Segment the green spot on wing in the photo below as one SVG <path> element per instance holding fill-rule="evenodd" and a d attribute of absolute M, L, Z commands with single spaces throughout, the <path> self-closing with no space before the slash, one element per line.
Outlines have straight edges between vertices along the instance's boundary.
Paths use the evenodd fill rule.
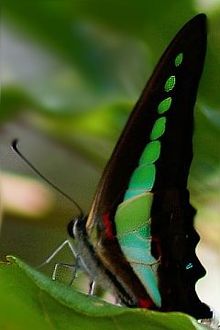
<path fill-rule="evenodd" d="M 141 281 L 144 285 L 146 287 L 147 291 L 155 303 L 158 307 L 161 307 L 161 298 L 160 293 L 158 289 L 158 280 L 156 274 L 153 269 L 149 266 L 148 267 L 144 265 L 140 264 L 132 264 L 132 268 L 133 268 L 135 272 L 141 280 Z"/>
<path fill-rule="evenodd" d="M 143 189 L 130 189 L 126 190 L 126 192 L 124 196 L 124 201 L 129 200 L 127 199 L 133 198 L 146 192 L 146 190 L 142 188 Z"/>
<path fill-rule="evenodd" d="M 148 223 L 148 224 L 139 228 L 138 233 L 140 236 L 141 237 L 144 239 L 145 239 L 151 236 L 150 224 L 150 220 Z"/>
<path fill-rule="evenodd" d="M 143 266 L 147 267 L 151 267 L 149 266 L 156 263 L 156 259 L 151 255 L 151 240 L 147 240 L 139 239 L 136 235 L 136 233 L 132 233 L 133 237 L 133 245 L 131 241 L 129 243 L 130 246 L 125 245 L 121 242 L 123 242 L 123 238 L 119 237 L 119 241 L 123 251 L 130 263 L 137 263 L 146 264 Z"/>
<path fill-rule="evenodd" d="M 161 306 L 161 296 L 158 287 L 157 268 L 156 259 L 151 255 L 151 249 L 150 222 L 146 220 L 149 219 L 151 210 L 152 200 L 152 194 L 143 194 L 137 198 L 125 203 L 122 203 L 117 210 L 115 220 L 118 240 L 124 255 L 143 284 L 157 306 Z M 131 215 L 135 217 L 131 220 Z M 126 226 L 128 222 L 130 226 Z M 138 210 L 139 214 L 136 214 Z M 133 225 L 135 221 L 135 226 Z M 141 224 L 141 227 L 138 225 Z"/>
<path fill-rule="evenodd" d="M 136 168 L 132 175 L 129 185 L 129 188 L 134 189 L 138 189 L 142 188 L 148 191 L 150 191 L 152 188 L 154 184 L 156 171 L 155 169 L 155 165 L 150 165 L 146 164 L 148 165 L 143 165 Z"/>
<path fill-rule="evenodd" d="M 175 76 L 170 76 L 167 80 L 164 87 L 165 91 L 168 92 L 172 90 L 174 88 L 175 84 Z"/>
<path fill-rule="evenodd" d="M 160 118 L 156 120 L 152 129 L 151 135 L 150 136 L 151 140 L 155 140 L 162 136 L 164 134 L 166 125 L 166 118 L 164 117 L 160 117 Z"/>
<path fill-rule="evenodd" d="M 148 143 L 143 152 L 140 159 L 139 164 L 151 164 L 155 162 L 159 157 L 160 153 L 160 142 L 158 141 L 153 141 L 149 143 Z"/>
<path fill-rule="evenodd" d="M 159 114 L 163 114 L 164 112 L 168 111 L 170 107 L 172 102 L 172 98 L 170 97 L 167 98 L 161 101 L 158 107 L 158 112 Z"/>
<path fill-rule="evenodd" d="M 177 67 L 182 64 L 183 58 L 183 53 L 180 53 L 176 56 L 175 61 L 175 66 Z"/>
<path fill-rule="evenodd" d="M 141 195 L 139 195 L 139 196 L 129 200 L 123 202 L 118 206 L 115 217 L 116 230 L 118 235 L 122 235 L 126 233 L 126 232 L 130 232 L 137 229 L 138 228 L 143 225 L 146 225 L 147 219 L 151 218 L 150 217 L 151 208 L 153 196 L 153 194 L 149 193 L 145 193 Z"/>
<path fill-rule="evenodd" d="M 130 249 L 134 249 L 143 251 L 143 257 L 142 255 L 143 261 L 141 262 L 145 262 L 146 260 L 146 256 L 144 252 L 149 251 L 151 251 L 151 240 L 149 237 L 143 238 L 139 235 L 139 230 L 124 234 L 123 235 L 118 237 L 120 244 L 127 248 Z M 130 257 L 134 260 L 136 260 L 137 259 L 134 250 L 134 255 Z M 152 262 L 152 258 L 154 258 L 151 256 L 150 262 Z M 146 225 L 144 225 L 142 226 L 147 226 L 147 222 L 146 221 Z M 132 254 L 132 251 L 128 252 L 130 253 L 131 252 Z"/>

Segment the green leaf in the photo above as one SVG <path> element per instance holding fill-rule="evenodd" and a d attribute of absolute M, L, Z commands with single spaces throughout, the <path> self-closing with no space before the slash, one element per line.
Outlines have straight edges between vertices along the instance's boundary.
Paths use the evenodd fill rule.
<path fill-rule="evenodd" d="M 0 268 L 0 290 L 1 294 L 0 305 L 0 328 L 13 330 L 38 329 L 67 329 L 81 330 L 86 329 L 95 330 L 104 329 L 108 330 L 113 328 L 130 330 L 135 328 L 142 330 L 159 330 L 163 329 L 172 330 L 189 330 L 202 329 L 195 320 L 188 316 L 180 313 L 162 313 L 145 310 L 124 308 L 112 305 L 97 298 L 80 293 L 65 285 L 51 280 L 14 257 L 8 257 L 8 263 L 1 263 Z"/>

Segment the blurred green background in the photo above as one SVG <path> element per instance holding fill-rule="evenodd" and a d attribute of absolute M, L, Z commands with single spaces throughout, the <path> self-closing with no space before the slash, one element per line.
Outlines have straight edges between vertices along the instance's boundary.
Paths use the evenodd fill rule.
<path fill-rule="evenodd" d="M 15 138 L 20 138 L 19 147 L 23 154 L 49 179 L 77 201 L 86 213 L 89 209 L 98 180 L 130 112 L 161 54 L 175 34 L 184 23 L 197 13 L 202 12 L 207 13 L 209 26 L 208 49 L 205 67 L 200 86 L 195 116 L 194 157 L 189 181 L 192 203 L 199 209 L 195 224 L 202 238 L 198 250 L 199 256 L 208 271 L 208 276 L 198 284 L 199 295 L 204 300 L 220 311 L 220 252 L 220 113 L 220 0 L 173 0 L 127 1 L 119 0 L 27 1 L 2 1 L 1 12 L 1 101 L 0 124 L 1 200 L 3 219 L 1 230 L 0 251 L 1 258 L 8 254 L 17 255 L 33 265 L 39 265 L 60 242 L 66 238 L 66 224 L 77 212 L 76 208 L 39 178 L 10 148 L 11 141 Z M 58 260 L 67 261 L 72 259 L 67 250 L 66 256 L 60 255 Z"/>

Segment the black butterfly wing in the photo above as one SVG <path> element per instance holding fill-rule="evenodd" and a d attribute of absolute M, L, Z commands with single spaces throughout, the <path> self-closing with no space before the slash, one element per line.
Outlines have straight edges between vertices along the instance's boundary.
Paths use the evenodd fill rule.
<path fill-rule="evenodd" d="M 134 271 L 123 253 L 117 237 L 115 222 L 115 214 L 119 204 L 123 202 L 126 192 L 133 194 L 137 192 L 136 184 L 142 185 L 142 180 L 146 180 L 144 173 L 140 174 L 144 167 L 139 171 L 139 163 L 145 149 L 149 144 L 153 145 L 155 141 L 160 140 L 160 150 L 159 154 L 154 150 L 150 157 L 155 157 L 152 177 L 147 177 L 147 191 L 153 193 L 153 203 L 151 211 L 152 223 L 151 229 L 152 235 L 152 255 L 161 262 L 158 271 L 159 282 L 158 284 L 162 299 L 161 309 L 185 311 L 197 317 L 210 317 L 210 311 L 198 298 L 195 292 L 195 281 L 204 274 L 204 270 L 195 255 L 195 247 L 199 238 L 193 228 L 193 219 L 195 211 L 190 204 L 187 189 L 187 182 L 192 156 L 193 112 L 199 82 L 203 67 L 206 48 L 206 17 L 201 13 L 188 22 L 175 37 L 161 58 L 132 112 L 102 176 L 86 225 L 88 236 L 94 227 L 98 230 L 99 243 L 96 250 L 103 263 L 110 272 L 134 298 L 139 306 L 144 307 L 157 308 L 140 279 Z M 182 281 L 188 281 L 189 284 L 182 289 Z M 193 267 L 193 272 L 185 271 Z"/>
<path fill-rule="evenodd" d="M 168 78 L 174 74 L 174 60 L 178 54 L 183 54 L 183 61 L 176 74 L 176 83 L 175 88 L 172 92 L 173 100 L 169 114 L 170 118 L 167 124 L 166 134 L 163 138 L 163 148 L 158 167 L 155 189 L 167 188 L 169 186 L 186 187 L 189 170 L 192 158 L 193 110 L 196 98 L 198 86 L 203 67 L 206 48 L 206 17 L 203 13 L 195 17 L 184 26 L 171 43 L 161 58 L 132 112 L 126 125 L 117 143 L 110 159 L 103 173 L 92 207 L 87 224 L 87 227 L 93 226 L 94 221 L 101 215 L 109 211 L 127 188 L 131 176 L 138 163 L 140 156 L 146 145 L 150 140 L 150 133 L 155 122 L 158 117 L 157 109 L 160 101 L 171 95 L 164 90 L 164 86 Z"/>

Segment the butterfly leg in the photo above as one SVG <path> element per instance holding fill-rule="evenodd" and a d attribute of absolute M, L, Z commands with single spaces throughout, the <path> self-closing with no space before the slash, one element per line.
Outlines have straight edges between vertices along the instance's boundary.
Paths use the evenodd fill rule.
<path fill-rule="evenodd" d="M 38 266 L 37 267 L 37 268 L 41 268 L 46 265 L 49 264 L 54 257 L 67 245 L 68 245 L 72 253 L 77 260 L 77 254 L 73 246 L 70 242 L 69 240 L 66 240 L 58 246 L 54 251 L 43 263 Z"/>
<path fill-rule="evenodd" d="M 89 284 L 89 289 L 88 294 L 90 295 L 94 295 L 95 293 L 96 283 L 93 279 Z"/>
<path fill-rule="evenodd" d="M 58 263 L 57 263 L 56 262 L 52 276 L 52 280 L 56 280 L 57 276 L 58 269 L 59 267 L 63 267 L 68 268 L 72 270 L 72 277 L 70 282 L 69 285 L 73 285 L 72 284 L 76 277 L 77 273 L 78 265 L 77 263 L 75 264 Z"/>
<path fill-rule="evenodd" d="M 115 305 L 122 306 L 122 303 L 120 298 L 119 297 L 115 297 Z"/>
<path fill-rule="evenodd" d="M 69 284 L 71 287 L 77 275 L 77 271 L 80 267 L 80 261 L 78 255 L 76 258 L 75 265 L 73 265 L 72 270 L 73 268 L 72 278 Z"/>

